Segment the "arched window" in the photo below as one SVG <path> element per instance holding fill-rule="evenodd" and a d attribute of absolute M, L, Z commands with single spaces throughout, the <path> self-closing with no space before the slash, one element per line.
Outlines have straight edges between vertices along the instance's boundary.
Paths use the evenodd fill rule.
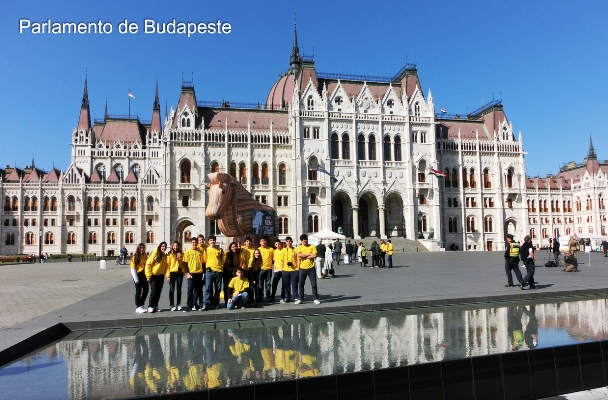
<path fill-rule="evenodd" d="M 569 199 L 567 202 L 567 206 L 568 212 L 572 212 L 571 202 Z"/>
<path fill-rule="evenodd" d="M 182 118 L 181 122 L 181 126 L 184 127 L 186 127 L 186 118 Z"/>
<path fill-rule="evenodd" d="M 468 172 L 466 167 L 464 167 L 462 171 L 462 176 L 463 188 L 467 188 L 469 187 L 468 176 Z"/>
<path fill-rule="evenodd" d="M 471 216 L 468 216 L 467 219 L 467 232 L 472 233 L 470 232 L 475 232 L 476 229 L 475 224 L 475 217 Z"/>
<path fill-rule="evenodd" d="M 17 197 L 15 195 L 12 199 L 12 211 L 18 211 L 19 207 L 19 201 Z"/>
<path fill-rule="evenodd" d="M 47 232 L 46 231 L 45 236 L 44 244 L 49 245 L 55 244 L 54 243 L 54 234 L 51 232 Z"/>
<path fill-rule="evenodd" d="M 105 180 L 106 174 L 106 170 L 104 165 L 102 164 L 98 164 L 95 168 L 99 175 L 102 180 Z"/>
<path fill-rule="evenodd" d="M 349 135 L 347 134 L 343 134 L 342 137 L 342 159 L 347 160 L 351 159 L 350 158 L 350 148 Z"/>
<path fill-rule="evenodd" d="M 186 159 L 187 160 L 183 160 L 180 166 L 180 181 L 181 183 L 185 183 L 187 184 L 191 182 L 191 165 L 190 161 Z"/>
<path fill-rule="evenodd" d="M 544 212 L 548 212 L 547 202 L 546 198 L 543 202 L 544 206 L 543 210 Z"/>
<path fill-rule="evenodd" d="M 605 209 L 604 204 L 604 197 L 603 199 L 602 194 L 599 194 L 598 197 L 598 205 L 599 209 Z"/>
<path fill-rule="evenodd" d="M 577 212 L 582 211 L 582 207 L 580 198 L 577 198 L 575 202 L 575 208 Z"/>
<path fill-rule="evenodd" d="M 287 185 L 286 168 L 285 164 L 281 163 L 278 167 L 278 184 L 281 185 Z"/>
<path fill-rule="evenodd" d="M 529 232 L 529 234 L 533 239 L 537 237 L 536 236 L 535 229 L 533 228 L 531 228 Z"/>
<path fill-rule="evenodd" d="M 555 200 L 555 210 L 556 212 L 560 212 L 559 201 L 557 200 Z M 553 235 L 556 236 L 558 235 Z"/>
<path fill-rule="evenodd" d="M 570 235 L 571 233 L 571 228 L 566 228 L 566 235 Z"/>
<path fill-rule="evenodd" d="M 123 181 L 124 176 L 124 172 L 123 167 L 119 164 L 117 164 L 114 168 L 115 171 L 120 181 Z"/>
<path fill-rule="evenodd" d="M 454 188 L 458 188 L 458 176 L 457 169 L 455 168 L 453 168 L 452 173 L 452 187 Z"/>
<path fill-rule="evenodd" d="M 119 209 L 119 202 L 117 197 L 113 197 L 112 200 L 112 211 L 118 211 Z"/>
<path fill-rule="evenodd" d="M 125 197 L 123 200 L 123 212 L 128 212 L 130 209 L 130 202 L 128 197 Z"/>
<path fill-rule="evenodd" d="M 308 164 L 308 170 L 307 177 L 309 181 L 317 181 L 318 179 L 318 171 L 317 173 L 318 167 L 318 163 L 317 158 L 313 156 L 309 159 Z"/>
<path fill-rule="evenodd" d="M 419 102 L 416 102 L 414 105 L 414 115 L 416 116 L 420 116 L 420 106 Z"/>
<path fill-rule="evenodd" d="M 446 187 L 451 187 L 451 173 L 449 168 L 447 168 L 445 169 L 446 175 L 444 181 L 445 188 Z"/>
<path fill-rule="evenodd" d="M 390 136 L 385 136 L 383 140 L 383 153 L 384 161 L 391 161 L 391 143 Z"/>
<path fill-rule="evenodd" d="M 211 173 L 220 172 L 220 167 L 218 162 L 213 162 L 211 165 Z"/>
<path fill-rule="evenodd" d="M 106 243 L 109 244 L 115 244 L 116 242 L 116 236 L 115 232 L 107 232 L 107 239 Z"/>
<path fill-rule="evenodd" d="M 49 198 L 45 196 L 43 199 L 43 211 L 50 211 L 50 200 Z"/>
<path fill-rule="evenodd" d="M 99 211 L 101 210 L 100 199 L 99 197 L 95 197 L 94 200 L 94 211 Z"/>
<path fill-rule="evenodd" d="M 493 220 L 491 216 L 486 216 L 484 222 L 484 231 L 490 233 L 488 232 L 493 232 Z"/>
<path fill-rule="evenodd" d="M 146 200 L 147 207 L 147 211 L 149 212 L 154 211 L 154 200 L 152 196 L 148 196 Z"/>
<path fill-rule="evenodd" d="M 256 163 L 254 163 L 252 169 L 253 170 L 252 175 L 252 185 L 256 185 L 260 183 L 260 176 L 259 165 Z"/>
<path fill-rule="evenodd" d="M 309 95 L 307 99 L 307 110 L 314 110 L 314 99 L 312 95 Z"/>
<path fill-rule="evenodd" d="M 420 233 L 428 231 L 427 226 L 427 218 L 426 214 L 423 214 L 418 220 L 418 232 Z"/>
<path fill-rule="evenodd" d="M 532 212 L 536 212 L 536 208 L 535 201 L 534 198 L 531 203 L 532 211 Z"/>
<path fill-rule="evenodd" d="M 239 164 L 239 175 L 240 183 L 244 185 L 247 183 L 247 169 L 245 163 L 243 163 L 243 162 Z"/>
<path fill-rule="evenodd" d="M 137 201 L 135 197 L 131 197 L 130 202 L 130 211 L 134 212 L 135 210 L 136 212 L 137 202 Z"/>
<path fill-rule="evenodd" d="M 87 197 L 87 211 L 93 211 L 93 201 L 92 197 Z"/>
<path fill-rule="evenodd" d="M 151 243 L 155 243 L 154 238 L 154 232 L 147 232 L 146 235 L 146 243 L 151 244 Z"/>
<path fill-rule="evenodd" d="M 401 141 L 400 136 L 396 136 L 394 140 L 394 160 L 397 161 L 402 161 Z"/>
<path fill-rule="evenodd" d="M 472 167 L 470 170 L 470 187 L 472 188 L 476 188 L 475 170 Z"/>
<path fill-rule="evenodd" d="M 491 188 L 491 183 L 490 179 L 489 170 L 490 169 L 486 168 L 483 171 L 484 188 Z"/>
<path fill-rule="evenodd" d="M 533 211 L 531 209 L 531 202 L 528 198 L 527 202 L 527 206 L 528 212 L 529 212 Z"/>
<path fill-rule="evenodd" d="M 315 233 L 319 231 L 319 217 L 316 215 L 309 215 L 308 218 L 308 232 L 311 233 Z"/>
<path fill-rule="evenodd" d="M 426 161 L 421 159 L 418 165 L 418 182 L 426 182 L 426 173 L 425 175 L 426 167 Z"/>
<path fill-rule="evenodd" d="M 51 196 L 51 211 L 57 211 L 57 198 L 53 196 L 52 198 Z"/>
<path fill-rule="evenodd" d="M 279 220 L 279 232 L 277 232 L 281 235 L 285 235 L 289 234 L 289 222 L 288 217 L 280 217 Z"/>
<path fill-rule="evenodd" d="M 66 244 L 70 245 L 74 245 L 77 244 L 76 241 L 76 234 L 73 232 L 68 232 L 67 237 Z"/>
<path fill-rule="evenodd" d="M 237 167 L 235 162 L 231 162 L 230 165 L 229 174 L 236 179 L 237 177 Z"/>
<path fill-rule="evenodd" d="M 132 232 L 125 232 L 125 238 L 124 243 L 129 244 L 133 244 L 134 242 L 134 233 Z"/>
<path fill-rule="evenodd" d="M 38 200 L 36 196 L 33 196 L 32 199 L 32 205 L 31 210 L 34 211 L 38 211 Z"/>
<path fill-rule="evenodd" d="M 375 137 L 374 135 L 370 135 L 369 137 L 368 148 L 368 154 L 369 160 L 376 160 L 376 146 Z"/>
<path fill-rule="evenodd" d="M 35 243 L 35 236 L 33 232 L 27 232 L 25 236 L 25 244 L 28 245 L 34 245 Z"/>
<path fill-rule="evenodd" d="M 506 179 L 507 186 L 508 188 L 512 188 L 513 186 L 513 175 L 514 171 L 512 167 L 508 169 Z"/>
<path fill-rule="evenodd" d="M 23 203 L 24 205 L 23 209 L 25 210 L 23 211 L 30 211 L 31 206 L 30 199 L 28 196 L 26 196 Z"/>
<path fill-rule="evenodd" d="M 10 211 L 11 209 L 11 198 L 8 196 L 6 196 L 5 199 L 4 211 Z"/>
<path fill-rule="evenodd" d="M 331 137 L 331 159 L 339 159 L 339 140 L 338 136 L 335 132 Z"/>
<path fill-rule="evenodd" d="M 263 163 L 262 166 L 262 184 L 264 185 L 268 185 L 269 183 L 269 174 L 268 165 L 265 163 Z"/>
<path fill-rule="evenodd" d="M 68 207 L 68 211 L 75 211 L 75 200 L 74 196 L 70 195 L 67 199 Z"/>
<path fill-rule="evenodd" d="M 360 160 L 365 160 L 366 158 L 365 145 L 365 136 L 361 133 L 358 137 L 357 142 L 357 158 Z"/>
<path fill-rule="evenodd" d="M 96 232 L 90 232 L 89 234 L 89 238 L 88 243 L 91 244 L 97 244 L 97 236 Z"/>

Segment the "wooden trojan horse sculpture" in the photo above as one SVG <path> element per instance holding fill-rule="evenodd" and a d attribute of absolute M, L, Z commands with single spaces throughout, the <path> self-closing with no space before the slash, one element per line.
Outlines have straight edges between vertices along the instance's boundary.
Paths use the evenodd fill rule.
<path fill-rule="evenodd" d="M 278 232 L 278 222 L 275 217 L 275 210 L 271 207 L 255 200 L 252 194 L 245 189 L 234 177 L 225 173 L 216 172 L 207 174 L 210 182 L 206 184 L 208 189 L 209 199 L 206 209 L 206 217 L 212 220 L 217 220 L 219 230 L 226 236 L 228 243 L 235 240 L 244 243 L 245 237 L 250 236 L 256 245 L 261 237 L 267 236 L 269 240 L 268 246 L 273 246 L 273 242 Z"/>

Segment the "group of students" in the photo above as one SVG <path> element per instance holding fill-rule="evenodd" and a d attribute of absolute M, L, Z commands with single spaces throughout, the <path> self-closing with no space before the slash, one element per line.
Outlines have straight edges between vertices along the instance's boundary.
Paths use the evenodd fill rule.
<path fill-rule="evenodd" d="M 274 244 L 274 249 L 270 246 L 266 237 L 259 239 L 259 247 L 254 247 L 251 238 L 247 237 L 242 247 L 238 242 L 232 242 L 226 251 L 216 244 L 216 236 L 209 236 L 207 244 L 203 235 L 193 238 L 190 249 L 183 251 L 179 242 L 173 242 L 169 250 L 165 241 L 161 243 L 147 257 L 145 244 L 140 243 L 131 261 L 131 272 L 135 287 L 135 304 L 137 313 L 152 313 L 161 311 L 158 306 L 165 279 L 170 286 L 169 299 L 171 311 L 204 311 L 220 308 L 220 295 L 222 290 L 226 309 L 246 308 L 248 304 L 267 302 L 274 302 L 279 282 L 282 282 L 280 303 L 286 303 L 292 301 L 296 304 L 304 303 L 304 286 L 307 279 L 310 280 L 314 304 L 319 304 L 314 261 L 317 255 L 316 247 L 308 243 L 308 236 L 303 233 L 300 237 L 301 244 L 296 248 L 293 247 L 293 240 L 290 236 L 285 239 L 285 247 L 278 238 Z M 182 307 L 182 287 L 184 276 L 187 281 L 186 307 Z M 149 291 L 150 295 L 147 310 L 144 305 Z"/>
<path fill-rule="evenodd" d="M 368 253 L 371 253 L 371 268 L 393 268 L 392 256 L 393 256 L 394 247 L 390 240 L 386 240 L 381 239 L 379 244 L 375 241 L 372 242 L 369 250 L 365 248 L 362 242 L 359 243 L 356 254 L 361 267 L 367 267 L 368 261 Z"/>

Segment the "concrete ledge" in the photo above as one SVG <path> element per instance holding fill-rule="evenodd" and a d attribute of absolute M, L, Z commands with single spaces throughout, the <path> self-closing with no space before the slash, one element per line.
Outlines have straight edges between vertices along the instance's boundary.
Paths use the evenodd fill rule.
<path fill-rule="evenodd" d="M 3 366 L 39 348 L 49 344 L 65 336 L 71 332 L 66 326 L 61 323 L 59 323 L 45 329 L 35 334 L 4 350 L 0 351 L 0 366 Z"/>

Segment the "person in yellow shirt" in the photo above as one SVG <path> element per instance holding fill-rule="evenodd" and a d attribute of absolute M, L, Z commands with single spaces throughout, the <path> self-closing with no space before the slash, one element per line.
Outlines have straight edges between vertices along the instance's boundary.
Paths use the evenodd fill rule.
<path fill-rule="evenodd" d="M 204 253 L 208 246 L 209 245 L 205 244 L 205 239 L 204 235 L 200 234 L 199 234 L 197 238 L 198 242 L 197 249 L 202 253 Z M 206 269 L 205 261 L 203 259 L 203 282 L 204 280 L 204 276 Z"/>
<path fill-rule="evenodd" d="M 231 280 L 235 275 L 236 270 L 239 268 L 243 268 L 244 261 L 245 261 L 242 253 L 238 248 L 237 242 L 232 242 L 229 246 L 224 259 L 223 268 L 223 285 L 224 299 L 226 306 L 228 303 L 228 299 L 230 298 L 228 294 L 228 286 Z"/>
<path fill-rule="evenodd" d="M 181 244 L 177 241 L 172 243 L 171 249 L 167 255 L 168 268 L 166 274 L 169 285 L 169 293 L 170 311 L 181 311 L 182 286 L 184 273 L 183 264 L 183 254 L 181 248 Z M 177 294 L 177 303 L 174 302 L 175 296 L 174 296 L 176 290 Z"/>
<path fill-rule="evenodd" d="M 135 285 L 135 295 L 136 313 L 146 313 L 147 311 L 144 307 L 149 290 L 149 284 L 146 278 L 145 271 L 146 259 L 147 261 L 146 252 L 146 247 L 144 243 L 139 243 L 137 249 L 131 260 L 130 267 L 131 274 Z"/>
<path fill-rule="evenodd" d="M 249 304 L 253 304 L 257 290 L 255 290 L 258 278 L 254 277 L 254 273 L 252 268 L 253 256 L 255 248 L 252 244 L 252 240 L 250 237 L 246 237 L 244 241 L 244 245 L 241 247 L 241 251 L 245 257 L 245 261 L 243 267 L 244 272 L 244 276 L 249 280 L 250 284 L 250 295 L 248 300 Z"/>
<path fill-rule="evenodd" d="M 299 280 L 298 263 L 296 255 L 296 250 L 293 246 L 293 239 L 289 236 L 285 238 L 286 245 L 283 251 L 282 273 L 283 287 L 285 291 L 284 300 L 280 300 L 282 304 L 298 298 L 298 284 Z"/>
<path fill-rule="evenodd" d="M 256 299 L 256 303 L 261 303 L 264 295 L 266 296 L 266 301 L 270 301 L 271 295 L 271 284 L 272 272 L 273 254 L 274 252 L 272 248 L 268 246 L 268 239 L 264 237 L 260 239 L 260 245 L 259 249 L 262 257 L 262 264 L 258 281 L 257 289 L 258 295 Z"/>
<path fill-rule="evenodd" d="M 300 236 L 301 243 L 296 250 L 296 255 L 299 262 L 299 283 L 298 288 L 299 298 L 293 304 L 302 304 L 304 300 L 304 287 L 307 276 L 310 281 L 315 305 L 321 303 L 318 297 L 316 278 L 316 273 L 314 264 L 314 260 L 317 254 L 315 246 L 308 244 L 308 237 L 305 233 Z"/>
<path fill-rule="evenodd" d="M 380 242 L 380 246 L 379 267 L 382 268 L 386 267 L 386 254 L 388 247 L 388 246 L 385 240 L 381 239 Z"/>
<path fill-rule="evenodd" d="M 391 242 L 391 240 L 387 240 L 387 249 L 386 251 L 388 268 L 392 268 L 393 267 L 392 258 L 394 249 L 394 245 Z"/>
<path fill-rule="evenodd" d="M 249 296 L 248 292 L 249 286 L 249 281 L 244 276 L 244 272 L 241 267 L 236 270 L 236 276 L 232 278 L 228 285 L 228 294 L 229 298 L 227 303 L 227 307 L 229 310 L 235 308 L 241 307 L 242 308 L 246 308 L 246 304 Z"/>
<path fill-rule="evenodd" d="M 274 245 L 275 243 L 275 248 L 273 253 L 274 267 L 274 271 L 272 279 L 272 289 L 270 299 L 271 303 L 275 301 L 275 297 L 278 286 L 279 281 L 282 281 L 282 272 L 284 264 L 284 260 L 283 257 L 285 248 L 284 250 L 282 243 L 279 239 L 276 239 Z M 281 301 L 283 304 L 285 297 L 285 287 L 281 282 Z"/>
<path fill-rule="evenodd" d="M 205 250 L 203 259 L 206 265 L 205 280 L 205 286 L 202 311 L 206 311 L 210 309 L 220 308 L 219 303 L 220 290 L 222 282 L 223 272 L 223 266 L 225 255 L 224 251 L 218 246 L 216 246 L 216 238 L 214 235 L 210 235 L 208 239 L 209 245 Z"/>
<path fill-rule="evenodd" d="M 203 283 L 203 255 L 202 251 L 198 249 L 198 242 L 197 238 L 191 238 L 191 248 L 186 251 L 183 256 L 183 267 L 188 284 L 187 291 L 187 307 L 182 311 L 187 312 L 197 310 L 202 302 L 203 297 L 202 293 Z"/>
<path fill-rule="evenodd" d="M 150 284 L 150 297 L 148 307 L 148 312 L 150 313 L 162 311 L 158 308 L 158 304 L 162 290 L 168 265 L 167 264 L 167 257 L 165 253 L 167 249 L 167 242 L 161 242 L 148 258 L 146 262 L 145 272 L 147 280 Z"/>

